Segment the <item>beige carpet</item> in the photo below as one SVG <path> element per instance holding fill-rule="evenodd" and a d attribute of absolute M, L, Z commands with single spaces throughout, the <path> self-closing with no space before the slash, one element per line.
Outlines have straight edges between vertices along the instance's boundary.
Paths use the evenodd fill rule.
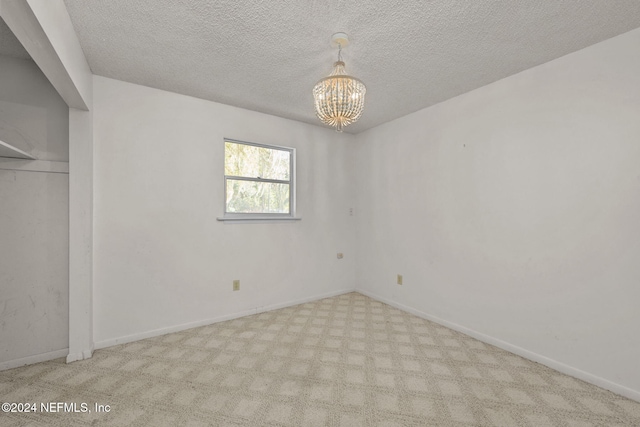
<path fill-rule="evenodd" d="M 62 413 L 0 414 L 0 426 L 83 426 L 87 425 L 140 426 L 528 426 L 640 426 L 640 403 L 637 403 L 378 302 L 355 292 L 337 297 L 96 351 L 92 359 L 67 365 L 60 360 L 0 372 L 0 400 L 11 402 L 85 402 L 92 411 L 95 403 L 111 406 L 109 413 Z"/>

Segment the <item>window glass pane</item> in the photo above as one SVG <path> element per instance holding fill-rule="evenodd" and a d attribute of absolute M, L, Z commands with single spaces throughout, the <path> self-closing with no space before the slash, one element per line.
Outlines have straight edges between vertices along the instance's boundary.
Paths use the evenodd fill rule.
<path fill-rule="evenodd" d="M 289 214 L 289 194 L 290 184 L 251 181 L 227 179 L 227 195 L 226 208 L 228 213 L 280 213 Z"/>
<path fill-rule="evenodd" d="M 245 177 L 284 180 L 289 180 L 290 168 L 290 159 L 291 153 L 287 151 L 255 146 L 225 141 L 225 175 L 230 176 L 240 176 Z"/>

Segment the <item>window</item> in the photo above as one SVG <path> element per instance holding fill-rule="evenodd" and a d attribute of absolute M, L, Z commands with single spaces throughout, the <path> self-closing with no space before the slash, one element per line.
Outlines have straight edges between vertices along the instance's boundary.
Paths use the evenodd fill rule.
<path fill-rule="evenodd" d="M 258 217 L 263 218 L 292 218 L 294 214 L 294 163 L 295 151 L 291 148 L 264 145 L 225 139 L 225 218 L 231 218 L 250 219 Z"/>

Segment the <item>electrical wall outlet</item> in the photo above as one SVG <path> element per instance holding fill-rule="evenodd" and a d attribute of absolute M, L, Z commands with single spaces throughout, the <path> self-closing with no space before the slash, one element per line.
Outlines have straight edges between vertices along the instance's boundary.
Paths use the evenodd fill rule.
<path fill-rule="evenodd" d="M 400 274 L 398 274 L 397 277 L 397 283 L 398 285 L 402 285 L 403 283 L 403 276 Z"/>
<path fill-rule="evenodd" d="M 239 291 L 240 289 L 240 280 L 233 280 L 233 291 Z"/>
<path fill-rule="evenodd" d="M 337 257 L 338 259 L 342 259 L 344 257 L 343 253 L 337 253 Z"/>

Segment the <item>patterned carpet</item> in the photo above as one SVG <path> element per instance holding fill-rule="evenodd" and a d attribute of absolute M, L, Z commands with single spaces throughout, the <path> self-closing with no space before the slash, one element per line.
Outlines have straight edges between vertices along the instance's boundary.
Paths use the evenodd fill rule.
<path fill-rule="evenodd" d="M 401 311 L 357 293 L 349 294 L 96 351 L 92 359 L 67 365 L 58 360 L 0 372 L 0 399 L 4 402 L 36 402 L 38 413 L 0 413 L 0 426 L 84 426 L 88 425 L 133 426 L 533 426 L 640 426 L 640 404 L 483 343 L 459 333 Z M 40 402 L 65 402 L 86 403 L 92 412 L 41 413 Z M 110 412 L 95 413 L 95 404 L 110 405 Z"/>

